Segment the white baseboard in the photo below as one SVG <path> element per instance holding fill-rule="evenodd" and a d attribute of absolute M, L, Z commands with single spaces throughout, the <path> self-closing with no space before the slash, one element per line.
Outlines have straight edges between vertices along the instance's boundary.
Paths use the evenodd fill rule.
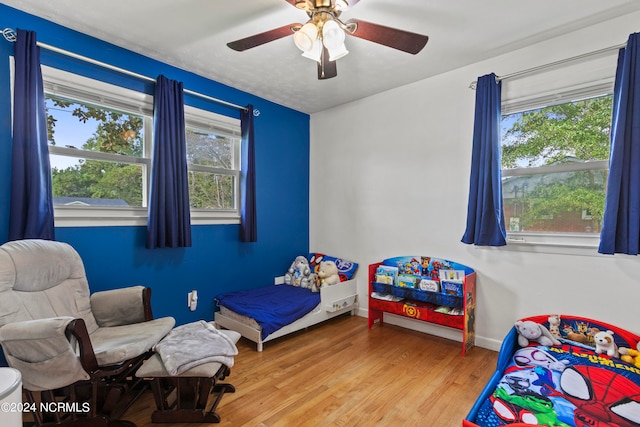
<path fill-rule="evenodd" d="M 384 322 L 390 324 L 425 333 L 444 338 L 462 342 L 462 332 L 456 329 L 451 328 L 392 314 L 393 313 L 384 313 Z M 480 336 L 476 334 L 475 339 L 475 346 L 485 348 L 494 351 L 499 351 L 503 341 Z M 358 316 L 368 318 L 368 313 L 367 309 L 359 308 L 356 313 Z"/>

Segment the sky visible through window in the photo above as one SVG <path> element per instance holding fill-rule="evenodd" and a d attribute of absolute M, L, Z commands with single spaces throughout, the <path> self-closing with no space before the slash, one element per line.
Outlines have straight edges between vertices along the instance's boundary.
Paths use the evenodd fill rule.
<path fill-rule="evenodd" d="M 72 115 L 73 109 L 79 105 L 74 103 L 67 108 L 56 107 L 51 99 L 46 99 L 46 106 L 48 114 L 52 116 L 56 119 L 54 130 L 55 145 L 59 147 L 64 147 L 81 149 L 83 145 L 88 139 L 92 137 L 98 125 L 98 121 L 90 117 L 86 123 L 82 123 L 78 118 Z M 61 170 L 79 164 L 80 159 L 64 156 L 51 156 L 51 167 Z"/>

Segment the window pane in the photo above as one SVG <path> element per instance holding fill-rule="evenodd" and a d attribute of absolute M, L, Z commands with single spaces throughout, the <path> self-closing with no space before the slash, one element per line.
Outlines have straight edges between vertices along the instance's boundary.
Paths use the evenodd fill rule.
<path fill-rule="evenodd" d="M 143 157 L 143 117 L 46 94 L 48 140 L 50 145 L 131 156 Z"/>
<path fill-rule="evenodd" d="M 609 95 L 580 101 L 556 105 L 535 110 L 503 116 L 502 121 L 502 168 L 531 167 L 563 163 L 574 161 L 607 160 L 609 155 L 609 139 L 611 120 L 612 97 Z"/>
<path fill-rule="evenodd" d="M 234 209 L 234 191 L 235 185 L 233 176 L 214 174 L 202 172 L 189 171 L 189 195 L 191 208 L 220 209 Z"/>
<path fill-rule="evenodd" d="M 505 222 L 508 232 L 563 232 L 600 233 L 603 213 L 605 193 L 608 171 L 603 169 L 537 174 L 503 178 L 502 182 Z"/>
<path fill-rule="evenodd" d="M 233 169 L 234 163 L 234 140 L 204 131 L 188 128 L 186 132 L 187 146 L 187 158 L 189 164 L 228 169 Z"/>
<path fill-rule="evenodd" d="M 603 96 L 596 98 L 561 104 L 530 111 L 502 116 L 502 169 L 525 169 L 543 166 L 547 166 L 542 174 L 531 169 L 531 174 L 504 177 L 502 182 L 505 222 L 508 232 L 575 232 L 596 234 L 600 233 L 608 170 L 595 168 L 567 171 L 571 166 L 597 160 L 607 160 L 609 155 L 612 96 Z"/>
<path fill-rule="evenodd" d="M 69 157 L 65 156 L 51 155 L 52 179 L 54 205 L 89 206 L 141 207 L 143 199 L 142 195 L 143 181 L 143 166 L 128 164 Z"/>

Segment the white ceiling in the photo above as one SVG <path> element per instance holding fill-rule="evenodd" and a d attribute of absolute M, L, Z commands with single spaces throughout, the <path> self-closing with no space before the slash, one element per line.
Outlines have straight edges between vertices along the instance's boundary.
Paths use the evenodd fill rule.
<path fill-rule="evenodd" d="M 532 1 L 492 0 L 363 0 L 342 14 L 341 19 L 356 18 L 427 35 L 431 38 L 424 50 L 415 56 L 353 37 L 346 40 L 350 54 L 337 61 L 338 77 L 322 81 L 317 80 L 315 63 L 301 56 L 290 36 L 243 52 L 236 52 L 225 46 L 228 42 L 295 22 L 305 23 L 307 15 L 283 0 L 108 0 L 2 0 L 5 4 L 134 51 L 306 113 L 312 113 L 423 79 L 640 9 L 640 0 L 540 0 Z"/>

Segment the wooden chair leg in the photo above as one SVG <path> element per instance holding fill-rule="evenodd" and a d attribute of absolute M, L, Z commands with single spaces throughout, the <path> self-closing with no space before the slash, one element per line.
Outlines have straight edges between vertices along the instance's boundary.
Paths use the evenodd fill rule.
<path fill-rule="evenodd" d="M 184 377 L 162 378 L 169 381 L 163 383 L 160 378 L 154 378 L 151 383 L 157 408 L 152 414 L 152 422 L 157 423 L 220 423 L 220 416 L 215 412 L 224 394 L 235 392 L 235 388 L 232 384 L 218 383 L 218 379 L 223 378 L 231 372 L 224 365 L 212 378 L 200 377 Z M 207 411 L 207 404 L 210 394 L 216 394 L 211 407 Z M 173 390 L 175 394 L 175 401 L 168 403 L 167 398 Z"/>

